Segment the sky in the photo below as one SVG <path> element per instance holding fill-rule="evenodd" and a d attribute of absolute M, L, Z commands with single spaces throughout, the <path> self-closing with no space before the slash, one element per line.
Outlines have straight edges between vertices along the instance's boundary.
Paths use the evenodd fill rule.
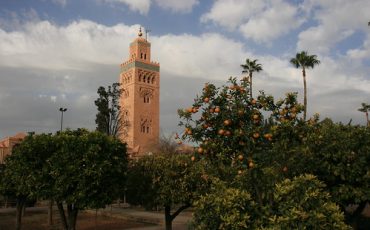
<path fill-rule="evenodd" d="M 370 103 L 370 16 L 370 0 L 173 0 L 0 0 L 0 138 L 21 132 L 54 133 L 60 129 L 61 114 L 59 107 L 68 108 L 64 115 L 63 126 L 73 129 L 83 127 L 94 130 L 97 110 L 94 104 L 99 86 L 107 86 L 118 81 L 119 65 L 128 59 L 129 43 L 136 38 L 140 26 L 150 31 L 147 36 L 152 45 L 152 60 L 159 62 L 161 67 L 160 116 L 161 132 L 165 135 L 179 131 L 177 109 L 189 107 L 206 82 L 223 85 L 230 76 L 242 78 L 240 65 L 245 63 L 246 58 L 255 59 L 262 65 L 264 71 L 254 74 L 253 89 L 255 95 L 261 90 L 277 99 L 283 98 L 286 92 L 299 92 L 299 101 L 303 104 L 303 82 L 300 70 L 291 65 L 289 61 L 297 52 L 304 51 L 316 55 L 322 64 L 307 71 L 308 103 L 308 117 L 318 112 L 322 118 L 329 117 L 339 122 L 365 125 L 365 115 L 357 110 L 362 102 Z"/>

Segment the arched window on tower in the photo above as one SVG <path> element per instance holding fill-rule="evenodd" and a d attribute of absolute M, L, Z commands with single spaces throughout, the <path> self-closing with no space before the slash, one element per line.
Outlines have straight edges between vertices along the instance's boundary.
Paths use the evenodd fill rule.
<path fill-rule="evenodd" d="M 146 80 L 146 76 L 144 74 L 143 78 L 143 82 L 147 81 Z"/>
<path fill-rule="evenodd" d="M 144 103 L 150 103 L 150 97 L 147 95 L 146 95 L 142 98 L 144 98 Z"/>
<path fill-rule="evenodd" d="M 153 76 L 151 80 L 151 83 L 154 84 L 155 82 L 155 77 Z"/>
<path fill-rule="evenodd" d="M 147 83 L 150 83 L 150 76 L 148 76 L 147 81 Z"/>
<path fill-rule="evenodd" d="M 144 58 L 146 61 L 146 54 L 144 54 Z"/>

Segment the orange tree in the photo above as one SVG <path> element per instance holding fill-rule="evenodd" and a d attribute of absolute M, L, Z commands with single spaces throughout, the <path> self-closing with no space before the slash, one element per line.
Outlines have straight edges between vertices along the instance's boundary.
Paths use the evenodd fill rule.
<path fill-rule="evenodd" d="M 259 206 L 247 190 L 228 186 L 222 181 L 215 181 L 211 192 L 202 197 L 197 201 L 192 224 L 195 229 L 262 229 L 348 229 L 350 228 L 344 222 L 344 218 L 339 208 L 331 199 L 330 195 L 325 189 L 325 185 L 312 175 L 306 174 L 290 179 L 286 179 L 279 182 L 274 186 L 273 192 L 274 202 L 270 207 L 266 206 L 265 212 L 261 215 Z"/>
<path fill-rule="evenodd" d="M 63 229 L 68 230 L 72 230 L 76 229 L 76 222 L 79 211 L 89 208 L 103 208 L 117 198 L 123 186 L 127 165 L 127 158 L 126 145 L 114 137 L 98 132 L 90 132 L 85 129 L 78 129 L 73 131 L 69 130 L 65 131 L 54 136 L 56 148 L 55 152 L 47 161 L 46 173 L 52 177 L 49 182 L 51 197 L 57 204 Z M 64 211 L 64 205 L 66 205 L 67 214 Z"/>
<path fill-rule="evenodd" d="M 167 154 L 165 155 L 158 155 L 144 156 L 138 160 L 134 160 L 130 165 L 127 178 L 127 201 L 132 204 L 137 204 L 144 205 L 148 208 L 160 207 L 164 208 L 166 229 L 168 230 L 172 229 L 172 223 L 176 216 L 186 209 L 192 206 L 193 202 L 199 197 L 199 195 L 206 192 L 212 177 L 208 173 L 202 160 L 192 165 L 190 158 L 186 155 L 173 155 Z"/>
<path fill-rule="evenodd" d="M 275 139 L 273 134 L 279 125 L 293 125 L 299 121 L 297 114 L 304 108 L 296 101 L 296 94 L 292 93 L 288 94 L 286 98 L 275 104 L 272 96 L 267 96 L 263 92 L 256 98 L 250 98 L 248 93 L 249 87 L 249 83 L 246 77 L 238 83 L 235 78 L 229 78 L 228 85 L 217 88 L 212 84 L 207 83 L 203 89 L 202 95 L 198 96 L 192 106 L 186 109 L 179 109 L 178 113 L 181 119 L 180 126 L 184 126 L 185 128 L 181 138 L 189 141 L 198 145 L 195 156 L 196 158 L 203 157 L 210 159 L 222 159 L 231 163 L 240 165 L 242 170 L 242 168 L 255 168 L 255 158 L 258 157 L 258 153 L 270 148 Z M 264 121 L 265 115 L 270 117 Z"/>
<path fill-rule="evenodd" d="M 51 194 L 46 191 L 50 188 L 50 182 L 51 178 L 45 167 L 46 160 L 49 159 L 55 150 L 55 144 L 51 135 L 41 134 L 39 135 L 29 135 L 19 144 L 14 147 L 11 155 L 6 158 L 5 163 L 6 166 L 3 173 L 0 178 L 0 193 L 9 196 L 14 196 L 16 199 L 16 229 L 21 229 L 22 211 L 26 204 L 27 200 L 34 200 L 41 197 L 47 197 Z"/>
<path fill-rule="evenodd" d="M 184 128 L 181 138 L 197 145 L 192 160 L 203 158 L 207 159 L 209 163 L 218 169 L 221 168 L 218 173 L 219 178 L 227 182 L 231 188 L 236 188 L 248 192 L 255 205 L 254 216 L 255 221 L 259 221 L 267 226 L 270 217 L 275 214 L 276 200 L 276 184 L 288 178 L 301 175 L 307 168 L 313 168 L 308 160 L 312 155 L 312 151 L 307 145 L 308 135 L 316 135 L 312 128 L 319 121 L 317 116 L 306 122 L 299 117 L 299 113 L 303 111 L 303 106 L 297 103 L 297 93 L 288 93 L 285 98 L 275 102 L 272 96 L 268 96 L 262 92 L 257 98 L 250 98 L 248 92 L 249 86 L 248 79 L 243 79 L 239 83 L 232 77 L 226 85 L 217 88 L 212 84 L 206 84 L 201 95 L 197 96 L 192 107 L 177 111 L 182 119 L 180 123 Z M 238 170 L 238 175 L 227 173 L 229 168 Z"/>
<path fill-rule="evenodd" d="M 361 219 L 361 215 L 366 205 L 370 200 L 370 169 L 369 165 L 370 159 L 370 130 L 362 126 L 345 125 L 340 123 L 334 123 L 329 118 L 310 126 L 305 139 L 306 152 L 305 156 L 301 160 L 301 165 L 303 160 L 306 165 L 306 171 L 316 175 L 322 181 L 326 183 L 328 191 L 330 192 L 334 200 L 346 213 L 348 218 L 347 221 L 355 227 L 360 224 Z M 349 205 L 357 205 L 354 212 L 346 212 Z"/>
<path fill-rule="evenodd" d="M 271 172 L 277 170 L 275 166 L 270 164 L 273 156 L 270 154 L 271 150 L 277 143 L 281 143 L 280 139 L 284 138 L 286 142 L 281 144 L 288 148 L 290 142 L 298 138 L 294 128 L 303 122 L 298 118 L 298 114 L 302 111 L 303 106 L 297 103 L 297 95 L 294 93 L 288 93 L 284 99 L 280 100 L 275 103 L 273 97 L 267 95 L 262 92 L 256 99 L 249 96 L 249 83 L 247 78 L 242 79 L 239 84 L 235 78 L 230 78 L 227 84 L 217 89 L 213 84 L 206 84 L 200 96 L 197 96 L 192 107 L 178 111 L 179 115 L 182 120 L 179 124 L 185 127 L 184 131 L 180 138 L 187 140 L 198 145 L 193 158 L 206 158 L 218 168 L 224 168 L 224 165 L 231 165 L 241 173 L 249 170 L 248 174 L 253 181 L 253 190 L 261 206 L 263 202 L 262 198 L 265 183 L 255 183 L 261 180 L 261 174 L 269 170 L 261 170 L 266 166 L 273 167 Z M 230 175 L 224 174 L 229 170 L 222 170 L 219 176 L 224 180 L 226 175 L 230 180 Z"/>

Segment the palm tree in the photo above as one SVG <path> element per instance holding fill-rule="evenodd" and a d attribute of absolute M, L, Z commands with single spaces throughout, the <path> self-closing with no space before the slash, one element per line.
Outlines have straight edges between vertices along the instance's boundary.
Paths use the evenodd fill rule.
<path fill-rule="evenodd" d="M 304 120 L 306 120 L 307 108 L 307 95 L 306 76 L 306 69 L 311 68 L 315 68 L 313 67 L 321 63 L 320 62 L 319 60 L 318 60 L 316 55 L 309 55 L 307 51 L 300 51 L 302 52 L 296 54 L 296 57 L 291 59 L 290 62 L 292 64 L 297 68 L 302 68 L 303 81 L 304 85 Z"/>
<path fill-rule="evenodd" d="M 247 73 L 249 74 L 250 82 L 250 98 L 252 98 L 252 78 L 253 72 L 257 72 L 262 71 L 262 67 L 261 64 L 257 63 L 258 60 L 257 59 L 253 60 L 251 60 L 247 58 L 246 61 L 246 63 L 241 65 L 241 66 L 243 69 L 242 73 Z"/>
<path fill-rule="evenodd" d="M 365 114 L 366 118 L 366 122 L 367 126 L 370 126 L 369 116 L 368 113 L 370 110 L 370 104 L 362 103 L 361 102 L 362 107 L 358 109 L 358 111 L 366 113 Z"/>

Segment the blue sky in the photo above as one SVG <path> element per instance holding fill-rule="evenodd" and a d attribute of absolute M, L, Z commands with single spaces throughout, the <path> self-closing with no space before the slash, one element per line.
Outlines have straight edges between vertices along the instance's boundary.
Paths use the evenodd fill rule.
<path fill-rule="evenodd" d="M 302 73 L 289 64 L 289 60 L 299 51 L 304 50 L 317 55 L 321 62 L 320 66 L 308 71 L 308 116 L 318 113 L 323 117 L 330 117 L 337 121 L 347 122 L 352 119 L 354 123 L 364 124 L 364 115 L 357 111 L 362 101 L 370 104 L 370 27 L 366 25 L 370 19 L 370 0 L 204 0 L 40 0 L 0 0 L 0 138 L 21 131 L 54 132 L 59 128 L 60 117 L 59 106 L 67 107 L 65 126 L 71 128 L 86 127 L 94 130 L 96 89 L 101 85 L 106 86 L 118 80 L 119 64 L 128 58 L 128 44 L 134 39 L 140 26 L 150 29 L 149 39 L 152 44 L 152 59 L 161 63 L 161 130 L 167 134 L 178 131 L 176 110 L 181 107 L 188 107 L 205 82 L 225 83 L 229 76 L 241 77 L 240 65 L 248 58 L 258 59 L 264 70 L 254 77 L 254 92 L 261 90 L 280 99 L 288 91 L 298 92 L 302 102 Z"/>

